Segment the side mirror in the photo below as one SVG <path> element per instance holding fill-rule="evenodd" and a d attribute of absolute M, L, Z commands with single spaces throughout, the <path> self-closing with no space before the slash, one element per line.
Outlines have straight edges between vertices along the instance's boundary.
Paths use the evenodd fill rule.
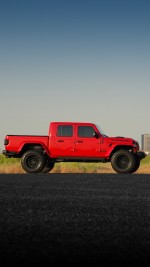
<path fill-rule="evenodd" d="M 93 137 L 98 138 L 99 138 L 99 136 L 97 132 L 94 132 L 93 135 Z"/>

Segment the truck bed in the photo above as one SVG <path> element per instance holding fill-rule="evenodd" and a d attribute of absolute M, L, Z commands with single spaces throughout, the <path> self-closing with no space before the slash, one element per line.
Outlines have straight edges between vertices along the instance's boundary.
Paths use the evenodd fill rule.
<path fill-rule="evenodd" d="M 21 150 L 24 145 L 31 144 L 40 144 L 44 147 L 47 148 L 48 144 L 49 137 L 48 136 L 34 135 L 7 135 L 5 139 L 4 144 L 8 143 L 7 148 L 7 150 L 18 152 Z"/>

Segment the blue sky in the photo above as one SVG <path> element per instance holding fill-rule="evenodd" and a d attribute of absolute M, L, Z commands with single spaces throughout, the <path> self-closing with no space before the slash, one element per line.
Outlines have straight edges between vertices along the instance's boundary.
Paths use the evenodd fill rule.
<path fill-rule="evenodd" d="M 0 148 L 4 150 L 3 141 L 6 134 L 48 134 L 49 121 L 78 121 L 93 122 L 100 125 L 109 136 L 124 136 L 131 137 L 141 142 L 141 134 L 150 133 L 150 58 L 150 1 L 146 0 L 137 1 L 133 0 L 109 0 L 103 1 L 97 0 L 0 0 L 0 94 L 1 98 L 0 109 Z"/>

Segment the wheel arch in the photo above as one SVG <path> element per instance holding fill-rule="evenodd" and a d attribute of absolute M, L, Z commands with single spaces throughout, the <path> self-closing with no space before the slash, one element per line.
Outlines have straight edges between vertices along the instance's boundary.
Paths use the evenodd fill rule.
<path fill-rule="evenodd" d="M 46 148 L 45 148 L 43 144 L 37 143 L 28 143 L 24 144 L 20 150 L 19 154 L 18 154 L 21 158 L 22 156 L 26 151 L 34 149 L 35 150 L 41 151 L 42 153 L 46 152 L 47 155 L 48 153 L 48 152 Z"/>
<path fill-rule="evenodd" d="M 130 151 L 134 148 L 132 146 L 120 145 L 116 145 L 118 146 L 114 146 L 110 152 L 109 150 L 109 158 L 111 159 L 113 155 L 116 151 L 122 150 L 126 150 Z"/>

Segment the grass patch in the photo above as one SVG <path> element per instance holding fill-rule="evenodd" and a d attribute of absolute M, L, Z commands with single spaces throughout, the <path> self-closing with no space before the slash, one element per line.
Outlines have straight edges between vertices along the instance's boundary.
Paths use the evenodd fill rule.
<path fill-rule="evenodd" d="M 8 165 L 16 163 L 20 163 L 20 159 L 14 158 L 6 158 L 6 155 L 5 157 L 2 153 L 0 156 L 0 165 Z"/>
<path fill-rule="evenodd" d="M 23 171 L 20 163 L 20 159 L 14 158 L 7 158 L 2 154 L 0 154 L 0 173 L 24 173 L 24 171 Z"/>
<path fill-rule="evenodd" d="M 141 165 L 147 165 L 145 164 L 150 165 L 150 155 L 146 157 L 141 161 Z"/>
<path fill-rule="evenodd" d="M 115 172 L 113 170 L 110 163 L 86 163 L 74 162 L 68 163 L 70 162 L 63 163 L 63 162 L 61 163 L 56 163 L 54 169 L 51 171 L 54 173 L 110 173 L 108 172 L 113 173 Z"/>

